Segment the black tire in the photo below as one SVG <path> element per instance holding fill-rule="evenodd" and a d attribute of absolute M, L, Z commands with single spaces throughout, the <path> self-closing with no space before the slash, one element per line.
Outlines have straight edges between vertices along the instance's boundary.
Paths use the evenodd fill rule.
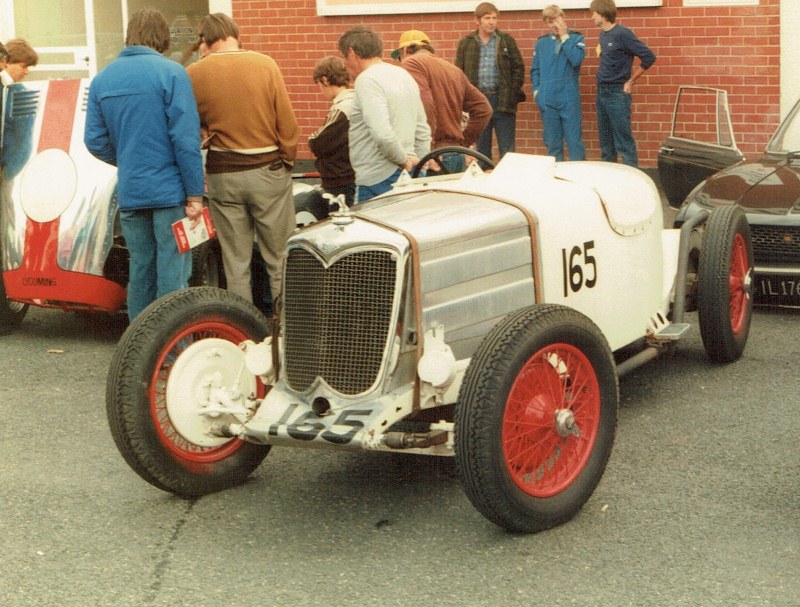
<path fill-rule="evenodd" d="M 158 488 L 185 498 L 194 498 L 242 483 L 258 466 L 270 450 L 269 446 L 247 443 L 237 439 L 212 438 L 201 433 L 208 423 L 234 420 L 224 415 L 210 421 L 194 413 L 192 393 L 183 387 L 200 386 L 200 380 L 216 372 L 223 374 L 222 385 L 229 385 L 238 368 L 236 344 L 246 339 L 261 341 L 269 332 L 268 322 L 252 305 L 230 292 L 208 287 L 198 287 L 171 293 L 148 306 L 134 321 L 122 336 L 112 359 L 107 380 L 106 399 L 108 421 L 115 443 L 127 463 L 145 480 Z M 243 391 L 253 391 L 263 396 L 264 385 L 254 379 L 241 387 Z M 171 379 L 179 386 L 181 398 L 169 397 Z M 214 357 L 202 356 L 205 348 L 216 347 Z M 180 433 L 177 427 L 191 429 Z"/>
<path fill-rule="evenodd" d="M 744 212 L 737 206 L 727 206 L 715 210 L 709 218 L 705 227 L 699 261 L 697 294 L 699 326 L 704 347 L 709 359 L 715 362 L 731 362 L 738 359 L 742 354 L 748 339 L 753 303 L 751 291 L 752 270 L 754 261 L 749 226 Z"/>
<path fill-rule="evenodd" d="M 587 317 L 572 309 L 556 305 L 535 305 L 510 314 L 486 336 L 471 360 L 461 387 L 455 414 L 455 462 L 465 492 L 473 504 L 488 520 L 511 532 L 537 532 L 563 523 L 574 517 L 591 495 L 601 478 L 613 446 L 619 401 L 616 369 L 611 351 L 599 328 Z M 581 387 L 581 393 L 570 401 L 567 390 Z M 580 437 L 570 432 L 570 422 L 574 422 Z"/>
<path fill-rule="evenodd" d="M 449 173 L 441 162 L 440 157 L 445 154 L 450 153 L 458 153 L 473 157 L 478 160 L 490 169 L 494 169 L 496 165 L 491 159 L 473 149 L 460 146 L 448 146 L 433 150 L 421 158 L 417 164 L 413 168 L 410 174 L 411 178 L 417 178 L 423 167 L 429 160 L 434 159 L 439 163 L 442 168 L 442 173 Z"/>
<path fill-rule="evenodd" d="M 8 334 L 14 328 L 20 325 L 28 311 L 29 305 L 7 299 L 5 287 L 1 274 L 0 276 L 0 335 Z"/>
<path fill-rule="evenodd" d="M 318 188 L 294 194 L 294 202 L 297 227 L 304 227 L 321 220 L 326 219 L 329 215 L 329 205 L 327 200 L 323 196 L 323 191 Z"/>

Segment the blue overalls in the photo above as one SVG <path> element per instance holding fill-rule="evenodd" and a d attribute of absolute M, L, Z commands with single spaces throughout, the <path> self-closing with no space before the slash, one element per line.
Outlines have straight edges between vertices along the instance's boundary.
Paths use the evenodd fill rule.
<path fill-rule="evenodd" d="M 535 99 L 541 111 L 543 127 L 543 139 L 549 155 L 554 156 L 558 162 L 564 159 L 563 142 L 566 141 L 570 160 L 585 160 L 585 146 L 582 140 L 582 120 L 579 85 L 580 67 L 585 54 L 585 43 L 583 34 L 569 30 L 567 39 L 563 42 L 555 35 L 551 33 L 540 37 L 535 46 L 530 75 Z"/>

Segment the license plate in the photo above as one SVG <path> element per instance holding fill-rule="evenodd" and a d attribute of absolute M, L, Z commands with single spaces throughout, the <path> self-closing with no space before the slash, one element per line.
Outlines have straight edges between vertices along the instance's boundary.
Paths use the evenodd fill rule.
<path fill-rule="evenodd" d="M 800 275 L 796 276 L 768 275 L 755 276 L 753 296 L 756 303 L 778 305 L 800 306 Z"/>

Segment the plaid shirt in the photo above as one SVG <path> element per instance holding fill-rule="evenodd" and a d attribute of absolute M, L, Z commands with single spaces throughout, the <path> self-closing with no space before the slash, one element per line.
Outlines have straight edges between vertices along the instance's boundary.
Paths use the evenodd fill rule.
<path fill-rule="evenodd" d="M 498 103 L 495 110 L 510 113 L 516 113 L 517 104 L 526 98 L 522 91 L 525 75 L 524 63 L 521 54 L 513 37 L 496 29 L 494 37 L 496 47 L 497 85 Z M 464 71 L 471 83 L 480 88 L 479 76 L 481 53 L 481 44 L 477 30 L 460 40 L 457 50 L 455 64 Z"/>

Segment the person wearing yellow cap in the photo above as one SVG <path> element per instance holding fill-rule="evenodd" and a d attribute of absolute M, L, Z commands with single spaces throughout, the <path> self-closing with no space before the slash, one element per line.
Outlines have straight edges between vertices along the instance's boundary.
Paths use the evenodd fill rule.
<path fill-rule="evenodd" d="M 429 38 L 423 31 L 409 30 L 401 35 L 397 48 L 392 54 L 412 76 L 419 86 L 420 94 L 432 135 L 432 150 L 448 146 L 472 146 L 488 124 L 492 114 L 492 108 L 485 95 L 469 82 L 465 74 L 453 64 L 436 55 Z M 446 154 L 441 159 L 447 173 L 464 172 L 466 165 L 463 154 Z M 468 114 L 468 121 L 463 130 L 461 125 L 462 113 Z"/>
<path fill-rule="evenodd" d="M 358 26 L 347 31 L 340 37 L 338 45 L 348 70 L 354 77 L 355 96 L 350 116 L 349 141 L 350 160 L 356 176 L 356 204 L 391 190 L 403 170 L 411 170 L 430 149 L 431 134 L 417 84 L 408 72 L 400 67 L 382 60 L 383 44 L 379 35 L 369 28 Z"/>

